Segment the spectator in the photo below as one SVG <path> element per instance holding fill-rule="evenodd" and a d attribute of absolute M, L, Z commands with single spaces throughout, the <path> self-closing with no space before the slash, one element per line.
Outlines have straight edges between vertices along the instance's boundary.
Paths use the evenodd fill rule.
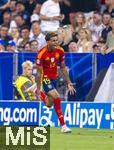
<path fill-rule="evenodd" d="M 6 11 L 8 9 L 10 2 L 10 0 L 0 0 L 0 18 L 2 18 L 2 16 L 5 10 Z M 4 23 L 2 21 L 2 19 L 0 19 L 0 24 Z"/>
<path fill-rule="evenodd" d="M 104 12 L 107 12 L 111 14 L 111 17 L 114 17 L 114 0 L 105 0 L 106 10 L 105 8 Z"/>
<path fill-rule="evenodd" d="M 87 28 L 86 20 L 85 16 L 83 12 L 78 12 L 77 14 L 76 12 L 75 22 L 76 20 L 75 25 L 75 30 L 74 28 L 75 32 L 77 32 L 82 28 Z"/>
<path fill-rule="evenodd" d="M 6 49 L 7 52 L 17 52 L 16 49 L 16 43 L 13 41 L 9 41 L 7 46 Z"/>
<path fill-rule="evenodd" d="M 39 15 L 34 13 L 35 14 L 31 15 L 31 23 L 35 21 L 39 21 L 40 17 L 39 19 Z"/>
<path fill-rule="evenodd" d="M 94 12 L 93 17 L 93 23 L 92 21 L 89 25 L 88 23 L 88 27 L 92 34 L 92 39 L 94 43 L 98 42 L 101 36 L 102 31 L 104 28 L 104 26 L 102 22 L 102 17 L 100 13 L 98 12 Z"/>
<path fill-rule="evenodd" d="M 62 14 L 60 14 L 60 10 L 59 1 L 62 1 L 60 0 L 47 0 L 46 3 L 45 1 L 41 7 L 40 15 L 41 23 L 41 28 L 42 32 L 55 31 L 57 31 L 58 27 L 59 29 L 60 23 L 64 18 L 64 15 Z"/>
<path fill-rule="evenodd" d="M 11 13 L 7 11 L 3 13 L 3 24 L 9 27 L 10 27 L 11 17 Z"/>
<path fill-rule="evenodd" d="M 17 27 L 21 30 L 22 27 L 27 25 L 25 21 L 21 15 L 16 15 L 14 18 L 15 22 Z"/>
<path fill-rule="evenodd" d="M 61 14 L 64 14 L 64 18 L 62 22 L 63 25 L 70 24 L 69 15 L 71 9 L 70 8 L 70 1 L 68 0 L 63 0 L 60 2 L 60 6 Z"/>
<path fill-rule="evenodd" d="M 41 29 L 39 23 L 40 22 L 36 22 L 36 21 L 32 23 L 32 31 L 33 35 L 30 37 L 30 41 L 34 40 L 38 40 L 36 41 L 40 44 L 38 46 L 38 50 L 45 46 L 46 44 L 45 36 L 41 33 Z"/>
<path fill-rule="evenodd" d="M 12 27 L 9 33 L 13 39 L 14 42 L 17 43 L 19 39 L 20 35 L 20 33 L 17 27 L 13 27 L 13 29 Z"/>
<path fill-rule="evenodd" d="M 105 27 L 102 32 L 101 36 L 104 41 L 108 40 L 107 39 L 107 36 L 108 34 L 112 29 L 110 25 L 111 18 L 110 13 L 104 13 L 103 16 L 103 23 L 105 26 Z"/>
<path fill-rule="evenodd" d="M 78 38 L 79 38 L 78 32 L 73 32 L 72 37 L 72 41 L 77 43 L 78 42 Z"/>
<path fill-rule="evenodd" d="M 74 0 L 70 0 L 71 6 L 71 12 L 79 12 L 80 11 L 86 13 L 93 11 L 95 11 L 99 9 L 98 2 L 98 0 L 78 0 L 80 1 Z"/>
<path fill-rule="evenodd" d="M 24 52 L 31 52 L 30 42 L 27 42 L 24 46 Z"/>
<path fill-rule="evenodd" d="M 71 42 L 68 46 L 68 48 L 69 52 L 73 52 L 73 53 L 78 51 L 77 45 L 76 42 Z"/>
<path fill-rule="evenodd" d="M 22 17 L 26 24 L 27 23 L 30 27 L 30 16 L 28 12 L 26 11 L 25 10 L 25 6 L 23 2 L 21 1 L 17 1 L 16 6 L 16 10 L 17 14 L 22 16 Z"/>
<path fill-rule="evenodd" d="M 16 0 L 11 0 L 9 6 L 10 12 L 12 16 L 13 19 L 16 14 Z"/>
<path fill-rule="evenodd" d="M 112 17 L 111 22 L 112 31 L 109 32 L 107 37 L 107 41 L 106 41 L 108 48 L 106 51 L 106 54 L 110 52 L 114 52 L 114 17 L 113 19 Z"/>
<path fill-rule="evenodd" d="M 106 43 L 102 38 L 101 40 L 100 40 L 94 45 L 93 46 L 93 52 L 100 53 L 104 54 L 104 50 L 105 52 L 107 48 Z"/>
<path fill-rule="evenodd" d="M 0 31 L 0 39 L 1 43 L 5 48 L 7 46 L 9 41 L 12 40 L 12 37 L 8 35 L 8 26 L 4 25 L 2 25 Z"/>
<path fill-rule="evenodd" d="M 34 10 L 36 5 L 37 5 L 36 0 L 28 0 L 25 4 L 25 9 L 28 13 L 29 12 L 30 15 L 32 15 L 33 11 Z"/>
<path fill-rule="evenodd" d="M 93 14 L 93 12 L 99 9 L 98 0 L 69 0 L 71 5 L 71 13 L 69 14 L 70 16 L 70 20 L 72 25 L 74 25 L 74 21 L 73 21 L 75 17 L 77 11 L 78 12 L 83 12 L 87 18 L 87 19 L 91 17 Z"/>
<path fill-rule="evenodd" d="M 18 45 L 17 43 L 18 47 L 18 51 L 22 51 L 20 52 L 24 51 L 24 45 L 30 40 L 29 37 L 29 32 L 30 34 L 28 26 L 26 26 L 22 28 L 21 33 L 21 37 L 18 41 Z"/>
<path fill-rule="evenodd" d="M 31 52 L 37 52 L 38 50 L 38 41 L 37 40 L 34 40 L 30 41 L 30 46 Z"/>
<path fill-rule="evenodd" d="M 41 5 L 42 4 L 37 3 L 35 6 L 34 10 L 33 11 L 33 15 L 34 13 L 37 14 L 39 16 L 40 15 Z"/>
<path fill-rule="evenodd" d="M 81 53 L 86 52 L 84 53 L 93 52 L 93 47 L 92 49 L 93 45 L 91 38 L 91 32 L 88 30 L 83 28 L 83 30 L 82 28 L 79 32 L 79 40 L 77 44 L 78 50 L 77 52 Z"/>
<path fill-rule="evenodd" d="M 70 42 L 72 39 L 72 29 L 71 25 L 66 25 L 67 26 L 63 26 L 62 28 L 59 28 L 58 32 L 58 36 L 59 42 L 61 46 L 61 48 L 62 46 L 67 53 L 68 51 L 68 46 Z"/>

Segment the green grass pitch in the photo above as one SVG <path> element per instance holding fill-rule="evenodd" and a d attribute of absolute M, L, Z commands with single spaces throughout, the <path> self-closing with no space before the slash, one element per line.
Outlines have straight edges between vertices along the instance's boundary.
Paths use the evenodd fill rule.
<path fill-rule="evenodd" d="M 72 128 L 72 133 L 63 134 L 60 132 L 60 128 L 51 128 L 51 135 L 50 133 L 51 141 L 51 146 L 50 150 L 114 150 L 114 132 L 113 130 L 103 129 L 98 129 L 100 130 L 94 129 L 86 129 Z"/>

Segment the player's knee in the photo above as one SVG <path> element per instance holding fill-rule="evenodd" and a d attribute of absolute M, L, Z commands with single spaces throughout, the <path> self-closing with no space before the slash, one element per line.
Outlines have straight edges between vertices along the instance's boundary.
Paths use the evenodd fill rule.
<path fill-rule="evenodd" d="M 56 98 L 60 97 L 59 94 L 56 89 L 51 90 L 48 94 L 51 98 L 52 96 L 52 99 L 56 99 Z"/>

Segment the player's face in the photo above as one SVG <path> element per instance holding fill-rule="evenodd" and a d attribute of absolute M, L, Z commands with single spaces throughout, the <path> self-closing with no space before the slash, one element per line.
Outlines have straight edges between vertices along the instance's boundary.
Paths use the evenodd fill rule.
<path fill-rule="evenodd" d="M 55 49 L 58 45 L 58 37 L 56 36 L 54 37 L 53 37 L 48 41 L 48 45 L 50 49 Z"/>

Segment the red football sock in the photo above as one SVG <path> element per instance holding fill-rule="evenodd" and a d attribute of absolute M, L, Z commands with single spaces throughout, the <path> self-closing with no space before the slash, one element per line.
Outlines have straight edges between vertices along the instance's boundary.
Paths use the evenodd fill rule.
<path fill-rule="evenodd" d="M 63 126 L 65 124 L 64 119 L 62 112 L 61 104 L 60 100 L 61 101 L 59 97 L 55 99 L 54 100 L 54 108 L 59 120 L 61 125 Z"/>

